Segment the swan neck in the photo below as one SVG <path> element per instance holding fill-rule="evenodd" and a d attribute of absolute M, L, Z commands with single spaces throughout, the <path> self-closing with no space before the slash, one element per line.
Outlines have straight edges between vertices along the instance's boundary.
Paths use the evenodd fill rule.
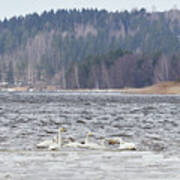
<path fill-rule="evenodd" d="M 59 130 L 58 135 L 58 144 L 61 148 L 62 142 L 61 130 Z"/>
<path fill-rule="evenodd" d="M 85 144 L 88 144 L 89 140 L 89 135 L 87 135 L 85 140 Z"/>

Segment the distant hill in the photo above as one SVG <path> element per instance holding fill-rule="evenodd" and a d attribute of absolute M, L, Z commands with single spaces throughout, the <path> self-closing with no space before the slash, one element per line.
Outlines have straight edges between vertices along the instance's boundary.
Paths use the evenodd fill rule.
<path fill-rule="evenodd" d="M 180 37 L 180 11 L 174 10 L 162 13 L 156 12 L 152 13 L 148 13 L 143 9 L 129 13 L 128 11 L 120 12 L 108 12 L 104 10 L 89 10 L 83 9 L 82 11 L 74 10 L 62 10 L 46 12 L 39 16 L 38 14 L 27 15 L 26 17 L 16 17 L 6 20 L 0 22 L 0 82 L 8 81 L 11 84 L 37 85 L 42 84 L 58 85 L 63 88 L 95 88 L 93 87 L 105 88 L 131 86 L 137 87 L 152 84 L 158 81 L 165 80 L 178 79 L 179 75 L 176 69 L 179 65 Z M 117 51 L 120 48 L 125 59 L 121 66 L 116 66 L 122 58 L 118 57 L 111 57 L 112 53 Z M 165 70 L 160 70 L 165 74 L 157 76 L 160 62 Z M 94 65 L 94 58 L 103 59 L 100 64 Z M 102 72 L 94 73 L 100 67 L 105 69 Z M 93 64 L 94 71 L 88 65 L 87 61 Z M 103 66 L 103 62 L 105 57 L 113 60 L 113 62 L 107 59 Z M 124 51 L 132 52 L 129 54 L 124 56 Z M 138 74 L 139 78 L 132 73 L 131 71 Z M 74 70 L 77 76 L 72 76 Z M 136 67 L 133 59 L 136 59 Z M 147 72 L 141 70 L 147 68 Z M 126 65 L 127 71 L 123 70 Z M 136 81 L 131 79 L 136 77 Z M 113 72 L 118 72 L 114 75 L 113 76 Z M 169 61 L 175 59 L 172 63 Z M 143 57 L 149 57 L 147 58 L 140 59 Z M 87 68 L 87 73 L 84 68 Z M 166 59 L 159 61 L 159 59 Z"/>

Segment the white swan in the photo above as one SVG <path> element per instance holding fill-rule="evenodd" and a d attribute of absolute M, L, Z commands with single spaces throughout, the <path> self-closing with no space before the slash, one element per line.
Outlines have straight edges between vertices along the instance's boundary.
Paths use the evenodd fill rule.
<path fill-rule="evenodd" d="M 46 140 L 36 145 L 37 148 L 47 148 L 51 145 L 55 143 L 57 140 L 56 136 L 55 136 L 50 140 Z"/>
<path fill-rule="evenodd" d="M 57 150 L 61 149 L 62 145 L 62 137 L 61 132 L 65 132 L 65 128 L 59 128 L 58 133 L 58 137 L 57 142 L 56 142 L 52 144 L 48 147 L 48 150 Z"/>

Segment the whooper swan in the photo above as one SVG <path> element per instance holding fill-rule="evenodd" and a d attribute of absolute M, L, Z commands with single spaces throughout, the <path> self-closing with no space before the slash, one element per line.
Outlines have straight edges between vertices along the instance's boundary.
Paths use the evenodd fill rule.
<path fill-rule="evenodd" d="M 59 128 L 58 133 L 58 137 L 57 142 L 54 143 L 50 145 L 48 149 L 51 150 L 60 150 L 62 147 L 62 137 L 61 132 L 65 132 L 66 131 L 65 128 Z"/>

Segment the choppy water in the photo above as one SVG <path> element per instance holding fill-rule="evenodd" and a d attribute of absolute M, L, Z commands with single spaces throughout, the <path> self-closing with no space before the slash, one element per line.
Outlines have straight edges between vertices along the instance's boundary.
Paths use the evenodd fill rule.
<path fill-rule="evenodd" d="M 117 93 L 78 93 L 63 92 L 59 93 L 0 93 L 0 179 L 27 180 L 36 180 L 79 179 L 101 180 L 102 179 L 126 179 L 149 180 L 153 179 L 172 180 L 179 180 L 180 176 L 179 172 L 180 166 L 180 96 L 162 96 L 124 95 Z M 36 144 L 41 141 L 53 136 L 59 127 L 65 127 L 68 131 L 63 135 L 66 137 L 72 137 L 76 139 L 83 139 L 89 130 L 93 131 L 98 139 L 105 137 L 112 137 L 121 136 L 125 141 L 134 142 L 139 149 L 135 152 L 122 152 L 106 150 L 107 151 L 64 149 L 58 152 L 41 151 L 36 149 Z"/>

